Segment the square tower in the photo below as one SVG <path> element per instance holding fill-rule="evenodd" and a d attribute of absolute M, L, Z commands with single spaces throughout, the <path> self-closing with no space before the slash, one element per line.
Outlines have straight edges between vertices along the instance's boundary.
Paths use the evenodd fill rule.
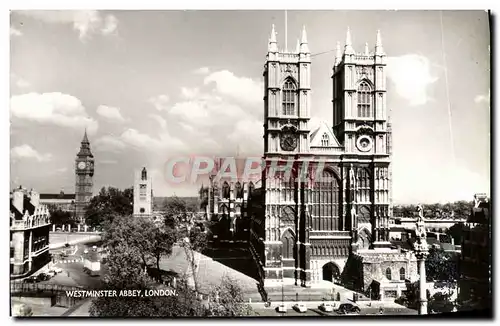
<path fill-rule="evenodd" d="M 152 216 L 153 210 L 153 201 L 152 178 L 148 173 L 146 167 L 144 167 L 139 172 L 139 170 L 135 172 L 134 187 L 133 196 L 134 194 L 133 207 L 133 216 Z"/>
<path fill-rule="evenodd" d="M 264 78 L 264 152 L 270 156 L 278 154 L 291 155 L 301 153 L 307 153 L 309 148 L 310 95 L 310 79 L 311 59 L 307 41 L 307 36 L 304 28 L 301 41 L 297 40 L 297 46 L 295 51 L 279 51 L 276 38 L 276 33 L 273 25 L 263 74 Z"/>

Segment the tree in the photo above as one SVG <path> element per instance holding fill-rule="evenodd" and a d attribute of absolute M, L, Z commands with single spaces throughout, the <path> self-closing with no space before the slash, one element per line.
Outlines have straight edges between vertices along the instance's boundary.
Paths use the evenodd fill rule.
<path fill-rule="evenodd" d="M 160 267 L 159 263 L 162 256 L 166 255 L 168 256 L 172 254 L 173 245 L 174 245 L 177 239 L 177 233 L 175 228 L 165 226 L 160 228 L 155 228 L 150 236 L 151 236 L 152 246 L 151 244 L 152 254 L 156 261 L 156 266 L 158 271 L 160 271 Z"/>
<path fill-rule="evenodd" d="M 110 187 L 107 188 L 103 187 L 100 191 L 98 195 L 92 198 L 87 206 L 85 217 L 86 224 L 92 227 L 101 226 L 112 221 L 115 216 L 127 216 L 132 214 L 133 210 L 133 189 L 129 188 L 122 191 L 116 188 Z"/>
<path fill-rule="evenodd" d="M 427 281 L 431 281 L 434 282 L 436 287 L 443 288 L 447 288 L 451 291 L 455 286 L 456 283 L 459 278 L 459 268 L 460 258 L 458 254 L 454 253 L 449 253 L 440 248 L 430 248 L 428 257 L 425 262 Z"/>
<path fill-rule="evenodd" d="M 188 263 L 190 268 L 190 272 L 192 277 L 192 281 L 194 284 L 194 289 L 198 292 L 199 288 L 197 280 L 198 265 L 200 260 L 201 252 L 206 248 L 208 243 L 207 234 L 196 228 L 191 230 L 186 238 L 181 241 L 181 245 L 184 249 Z"/>
<path fill-rule="evenodd" d="M 224 277 L 219 285 L 214 288 L 210 291 L 210 301 L 208 307 L 208 316 L 221 316 L 225 317 L 248 316 L 253 315 L 253 310 L 250 305 L 246 304 L 244 299 L 243 292 L 241 288 L 236 281 L 230 278 Z"/>
<path fill-rule="evenodd" d="M 61 210 L 61 209 L 56 208 L 53 210 L 49 209 L 50 213 L 50 217 L 51 223 L 57 226 L 60 225 L 65 225 L 70 224 L 72 228 L 73 227 L 77 224 L 73 218 L 72 220 L 72 216 L 70 212 Z"/>

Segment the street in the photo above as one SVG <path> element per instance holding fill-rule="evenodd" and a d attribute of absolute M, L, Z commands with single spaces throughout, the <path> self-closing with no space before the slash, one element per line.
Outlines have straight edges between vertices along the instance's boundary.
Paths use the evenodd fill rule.
<path fill-rule="evenodd" d="M 86 288 L 99 288 L 102 284 L 102 277 L 107 271 L 107 266 L 101 263 L 101 271 L 100 276 L 91 276 L 84 272 L 82 257 L 85 250 L 92 250 L 93 243 L 88 244 L 81 244 L 77 245 L 76 251 L 71 252 L 71 254 L 64 258 L 59 262 L 53 265 L 53 266 L 61 268 L 63 272 L 56 275 L 47 281 L 42 281 L 41 283 L 65 285 L 70 286 L 80 286 Z M 50 252 L 55 256 L 62 250 L 54 250 Z"/>

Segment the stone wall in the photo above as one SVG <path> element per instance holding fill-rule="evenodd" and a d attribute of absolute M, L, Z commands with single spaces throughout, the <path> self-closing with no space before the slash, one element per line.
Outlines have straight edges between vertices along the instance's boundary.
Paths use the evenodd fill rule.
<path fill-rule="evenodd" d="M 400 269 L 404 267 L 405 273 L 405 279 L 414 279 L 417 275 L 417 262 L 415 256 L 409 252 L 401 252 L 397 250 L 377 251 L 379 250 L 367 250 L 358 252 L 359 259 L 362 264 L 362 280 L 363 278 L 362 290 L 366 292 L 374 280 L 380 282 L 387 279 L 386 274 L 387 268 L 391 271 L 390 275 L 392 281 L 402 281 L 400 278 Z"/>

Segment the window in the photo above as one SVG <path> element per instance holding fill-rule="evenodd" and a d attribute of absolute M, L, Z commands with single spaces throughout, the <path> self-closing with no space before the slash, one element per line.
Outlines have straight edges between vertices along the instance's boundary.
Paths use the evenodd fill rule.
<path fill-rule="evenodd" d="M 228 183 L 226 182 L 224 182 L 222 189 L 223 194 L 223 198 L 227 199 L 230 198 L 230 187 Z"/>
<path fill-rule="evenodd" d="M 296 88 L 294 83 L 291 79 L 287 79 L 284 84 L 283 86 L 282 95 L 282 114 L 285 115 L 295 115 L 296 93 Z"/>
<path fill-rule="evenodd" d="M 141 179 L 143 180 L 147 180 L 147 173 L 145 168 L 144 167 L 142 171 L 141 175 L 142 173 Z"/>
<path fill-rule="evenodd" d="M 392 280 L 391 270 L 392 269 L 388 268 L 386 270 L 386 277 L 388 280 Z"/>
<path fill-rule="evenodd" d="M 321 142 L 321 146 L 325 147 L 329 146 L 329 137 L 326 132 L 322 136 Z"/>
<path fill-rule="evenodd" d="M 311 213 L 313 221 L 313 230 L 340 230 L 339 219 L 340 186 L 337 178 L 329 171 L 325 170 L 315 181 L 312 191 L 312 196 L 313 200 L 311 208 Z"/>
<path fill-rule="evenodd" d="M 372 100 L 372 96 L 371 89 L 369 85 L 366 81 L 363 81 L 359 84 L 358 89 L 358 101 L 357 105 L 358 109 L 358 117 L 363 118 L 373 117 L 372 116 L 372 106 L 371 108 Z"/>
<path fill-rule="evenodd" d="M 402 268 L 400 270 L 400 280 L 403 281 L 406 279 L 405 270 L 406 269 Z"/>
<path fill-rule="evenodd" d="M 140 208 L 140 213 L 145 213 L 145 209 L 144 208 Z"/>
<path fill-rule="evenodd" d="M 139 195 L 140 200 L 146 200 L 147 194 L 147 185 L 145 184 L 140 184 Z"/>

